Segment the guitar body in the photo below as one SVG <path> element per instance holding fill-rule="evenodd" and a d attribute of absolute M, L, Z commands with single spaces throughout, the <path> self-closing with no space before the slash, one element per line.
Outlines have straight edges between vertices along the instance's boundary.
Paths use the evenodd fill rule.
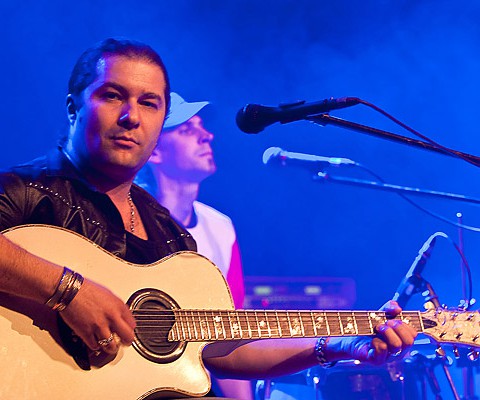
<path fill-rule="evenodd" d="M 190 396 L 196 397 L 206 394 L 210 388 L 210 379 L 203 365 L 201 354 L 206 342 L 188 342 L 173 351 L 175 356 L 150 357 L 151 349 L 148 344 L 145 352 L 141 341 L 135 346 L 122 346 L 115 359 L 108 363 L 93 363 L 90 370 L 81 369 L 64 348 L 57 321 L 57 314 L 44 306 L 0 292 L 0 399 L 58 399 L 71 398 L 76 400 L 109 399 L 143 399 Z M 8 238 L 30 252 L 58 264 L 67 266 L 87 278 L 106 286 L 127 303 L 141 289 L 146 289 L 134 299 L 134 303 L 151 302 L 150 289 L 165 295 L 176 307 L 184 309 L 234 309 L 229 289 L 220 271 L 207 259 L 193 252 L 181 252 L 149 265 L 137 265 L 126 262 L 107 252 L 82 236 L 61 228 L 41 225 L 27 225 L 3 232 Z"/>
<path fill-rule="evenodd" d="M 258 310 L 235 310 L 229 289 L 222 274 L 210 261 L 194 252 L 179 252 L 150 265 L 137 265 L 123 261 L 81 236 L 65 229 L 43 225 L 25 225 L 4 232 L 5 236 L 30 252 L 60 265 L 64 265 L 109 288 L 130 307 L 137 324 L 133 346 L 122 346 L 116 356 L 108 360 L 105 353 L 95 354 L 87 351 L 58 316 L 46 306 L 0 292 L 0 399 L 30 400 L 61 399 L 89 400 L 96 399 L 152 399 L 188 397 L 200 397 L 210 391 L 210 380 L 202 362 L 202 351 L 207 343 L 211 343 L 204 353 L 207 358 L 226 354 L 240 343 L 265 338 L 299 338 L 303 337 L 375 335 L 375 326 L 386 321 L 388 317 L 384 311 Z M 474 347 L 480 347 L 480 311 L 448 310 L 441 308 L 422 312 L 403 312 L 395 317 L 440 343 L 462 344 Z"/>

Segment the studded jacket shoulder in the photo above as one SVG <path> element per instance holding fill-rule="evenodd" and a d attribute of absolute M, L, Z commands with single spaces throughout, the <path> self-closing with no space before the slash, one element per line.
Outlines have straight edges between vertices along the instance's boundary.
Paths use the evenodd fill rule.
<path fill-rule="evenodd" d="M 23 224 L 45 224 L 59 226 L 76 232 L 88 238 L 108 251 L 124 259 L 126 252 L 126 235 L 120 214 L 108 196 L 95 190 L 84 180 L 60 149 L 56 149 L 46 156 L 12 168 L 0 174 L 0 231 Z M 192 237 L 177 223 L 171 218 L 168 211 L 157 203 L 147 192 L 133 184 L 131 193 L 136 205 L 141 208 L 157 229 L 154 230 L 166 238 L 166 255 L 180 250 L 196 250 L 196 245 Z"/>

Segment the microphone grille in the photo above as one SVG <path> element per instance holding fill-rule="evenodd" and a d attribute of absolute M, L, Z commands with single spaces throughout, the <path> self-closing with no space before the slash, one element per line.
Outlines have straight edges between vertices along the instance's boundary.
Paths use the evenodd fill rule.
<path fill-rule="evenodd" d="M 280 155 L 283 150 L 281 148 L 277 147 L 270 147 L 264 151 L 262 159 L 263 163 L 266 164 L 270 162 L 271 160 L 276 158 Z"/>
<path fill-rule="evenodd" d="M 247 104 L 241 109 L 237 112 L 236 119 L 236 123 L 240 130 L 246 133 L 255 134 L 261 132 L 265 127 L 262 115 L 260 115 L 260 111 L 263 107 L 258 105 L 252 104 Z"/>

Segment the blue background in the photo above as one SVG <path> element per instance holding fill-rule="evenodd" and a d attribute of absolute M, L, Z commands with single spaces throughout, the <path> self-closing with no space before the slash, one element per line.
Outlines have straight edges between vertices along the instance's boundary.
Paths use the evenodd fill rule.
<path fill-rule="evenodd" d="M 0 167 L 16 164 L 45 153 L 54 144 L 65 123 L 65 99 L 68 76 L 78 55 L 93 43 L 110 36 L 124 36 L 150 43 L 162 56 L 170 73 L 172 88 L 190 101 L 210 100 L 212 104 L 205 112 L 206 126 L 215 134 L 214 147 L 219 171 L 202 186 L 200 199 L 231 216 L 236 226 L 247 276 L 346 277 L 354 279 L 358 290 L 355 308 L 375 308 L 391 297 L 424 241 L 435 231 L 444 231 L 458 243 L 459 229 L 422 213 L 393 193 L 312 180 L 308 170 L 274 168 L 262 165 L 262 152 L 273 145 L 297 152 L 351 158 L 369 167 L 389 183 L 462 194 L 480 199 L 479 169 L 463 161 L 332 126 L 321 127 L 305 121 L 283 125 L 275 124 L 256 136 L 243 133 L 235 126 L 235 113 L 248 102 L 271 105 L 299 100 L 316 101 L 331 97 L 355 96 L 370 101 L 441 144 L 469 153 L 480 154 L 478 127 L 478 102 L 480 59 L 479 30 L 480 5 L 476 2 L 426 1 L 281 1 L 130 1 L 120 0 L 68 2 L 58 1 L 2 1 L 0 7 L 0 31 L 3 39 L 0 67 L 2 139 Z M 424 274 L 436 290 L 442 302 L 454 307 L 462 296 L 460 260 L 453 246 L 446 240 L 438 240 Z M 438 199 L 414 197 L 423 206 L 454 221 L 457 212 L 463 212 L 463 223 L 480 227 L 479 206 Z M 349 109 L 333 111 L 332 115 L 402 134 L 406 132 L 363 104 Z M 465 253 L 473 271 L 475 295 L 479 275 L 480 233 L 463 232 Z M 354 177 L 369 179 L 369 175 L 352 170 Z M 329 172 L 349 175 L 348 171 L 336 169 Z"/>

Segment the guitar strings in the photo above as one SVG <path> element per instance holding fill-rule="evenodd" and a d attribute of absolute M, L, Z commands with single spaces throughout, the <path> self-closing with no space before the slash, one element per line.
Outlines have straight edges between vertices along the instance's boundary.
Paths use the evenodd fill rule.
<path fill-rule="evenodd" d="M 179 309 L 169 310 L 137 309 L 133 311 L 138 323 L 136 332 L 144 335 L 148 333 L 150 338 L 158 338 L 163 337 L 173 329 L 173 337 L 177 340 L 194 338 L 200 340 L 248 338 L 267 338 L 271 335 L 278 337 L 313 337 L 325 335 L 338 336 L 350 336 L 366 331 L 368 335 L 375 333 L 372 321 L 379 322 L 387 319 L 386 313 L 375 311 L 360 312 L 356 311 L 327 311 L 323 312 L 305 311 L 293 312 L 269 310 L 183 310 Z M 415 319 L 409 322 L 418 330 L 422 331 L 420 312 L 407 312 L 398 315 L 395 319 L 403 319 L 407 316 Z M 336 323 L 328 321 L 320 327 L 313 318 L 325 318 L 327 321 L 331 317 Z M 347 328 L 343 321 L 346 317 L 351 326 Z M 163 330 L 164 335 L 159 334 L 158 329 Z M 267 319 L 266 323 L 263 318 Z"/>

